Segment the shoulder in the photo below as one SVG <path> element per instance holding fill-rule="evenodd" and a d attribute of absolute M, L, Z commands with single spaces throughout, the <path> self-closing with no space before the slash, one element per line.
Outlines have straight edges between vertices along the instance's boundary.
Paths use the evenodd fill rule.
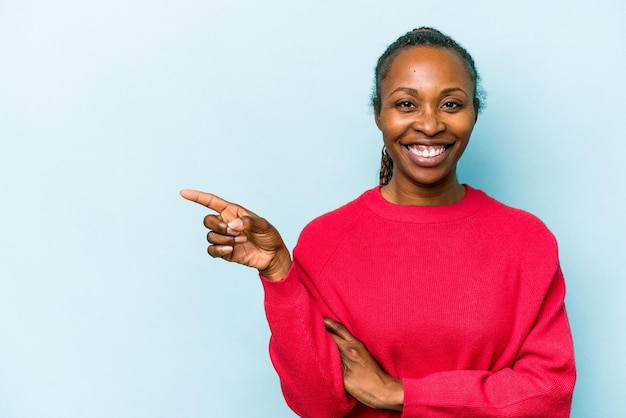
<path fill-rule="evenodd" d="M 296 247 L 294 249 L 294 257 L 301 259 L 316 259 L 320 261 L 327 258 L 337 247 L 342 241 L 351 235 L 350 232 L 363 218 L 368 209 L 365 200 L 369 194 L 374 192 L 378 189 L 370 189 L 355 199 L 338 208 L 320 216 L 314 219 L 306 225 L 300 234 Z"/>
<path fill-rule="evenodd" d="M 508 242 L 518 243 L 528 250 L 534 248 L 538 251 L 557 251 L 557 242 L 555 237 L 543 221 L 535 215 L 525 210 L 507 205 L 485 194 L 484 204 L 480 212 L 484 222 L 488 223 L 493 230 L 507 239 Z M 484 194 L 484 192 L 478 190 L 477 192 Z"/>
<path fill-rule="evenodd" d="M 560 270 L 559 251 L 557 239 L 547 226 L 539 217 L 525 210 L 510 206 L 498 201 L 491 197 L 487 197 L 484 207 L 487 217 L 492 224 L 495 251 L 494 256 L 505 262 L 523 283 L 523 287 L 536 296 L 542 301 L 552 285 L 557 281 L 564 281 Z"/>
<path fill-rule="evenodd" d="M 300 235 L 299 243 L 304 240 L 318 237 L 322 235 L 327 239 L 333 236 L 342 236 L 354 226 L 361 218 L 364 214 L 366 207 L 365 200 L 369 194 L 374 192 L 378 189 L 370 189 L 361 194 L 360 196 L 336 209 L 317 217 L 307 224 Z"/>

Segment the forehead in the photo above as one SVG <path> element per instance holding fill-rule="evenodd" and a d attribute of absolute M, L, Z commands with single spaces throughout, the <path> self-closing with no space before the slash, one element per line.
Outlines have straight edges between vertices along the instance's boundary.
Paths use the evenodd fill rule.
<path fill-rule="evenodd" d="M 393 59 L 381 86 L 384 88 L 399 84 L 444 84 L 448 87 L 457 86 L 473 90 L 473 81 L 462 59 L 453 51 L 441 47 L 420 46 L 406 49 L 398 53 Z"/>

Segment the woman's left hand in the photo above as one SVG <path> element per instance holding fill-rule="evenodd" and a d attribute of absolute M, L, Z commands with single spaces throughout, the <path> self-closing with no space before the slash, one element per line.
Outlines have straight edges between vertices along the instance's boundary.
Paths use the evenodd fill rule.
<path fill-rule="evenodd" d="M 362 403 L 372 408 L 402 411 L 404 399 L 404 393 L 402 381 L 391 376 L 384 372 L 362 342 L 356 339 L 346 328 L 343 324 L 328 318 L 324 318 L 325 325 L 338 347 L 340 353 L 343 369 L 344 386 L 346 391 Z"/>

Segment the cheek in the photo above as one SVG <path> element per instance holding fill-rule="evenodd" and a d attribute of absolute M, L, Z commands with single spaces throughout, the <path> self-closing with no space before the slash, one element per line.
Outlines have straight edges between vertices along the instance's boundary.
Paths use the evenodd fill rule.
<path fill-rule="evenodd" d="M 469 117 L 464 120 L 458 122 L 448 127 L 455 133 L 458 138 L 468 140 L 473 130 L 474 126 L 474 119 L 471 117 Z"/>
<path fill-rule="evenodd" d="M 398 136 L 405 132 L 410 124 L 406 123 L 402 123 L 402 121 L 397 118 L 385 118 L 381 120 L 379 126 L 385 140 L 393 140 Z"/>

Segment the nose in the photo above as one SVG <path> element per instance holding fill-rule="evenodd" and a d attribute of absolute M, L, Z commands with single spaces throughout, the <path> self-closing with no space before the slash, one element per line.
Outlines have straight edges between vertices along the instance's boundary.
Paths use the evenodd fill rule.
<path fill-rule="evenodd" d="M 412 125 L 415 130 L 420 132 L 427 136 L 432 137 L 445 130 L 445 125 L 437 113 L 435 109 L 426 108 L 421 111 L 415 114 L 415 118 Z"/>

